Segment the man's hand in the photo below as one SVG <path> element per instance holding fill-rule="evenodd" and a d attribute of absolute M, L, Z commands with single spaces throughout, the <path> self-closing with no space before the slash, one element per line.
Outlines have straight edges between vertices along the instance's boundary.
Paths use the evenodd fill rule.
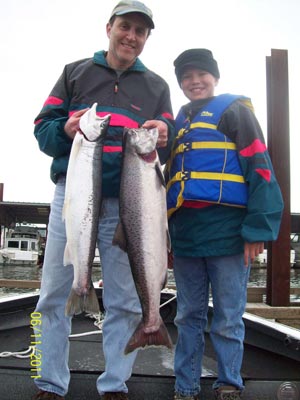
<path fill-rule="evenodd" d="M 161 147 L 165 147 L 167 146 L 168 138 L 168 128 L 167 124 L 163 121 L 159 120 L 147 120 L 142 126 L 142 128 L 149 129 L 157 128 L 159 133 L 159 134 L 157 142 L 157 148 Z"/>
<path fill-rule="evenodd" d="M 79 121 L 81 117 L 89 108 L 88 108 L 81 110 L 74 113 L 67 121 L 64 127 L 64 130 L 68 137 L 72 139 L 74 139 L 74 138 L 76 134 L 80 129 L 79 125 Z"/>
<path fill-rule="evenodd" d="M 262 253 L 263 253 L 264 247 L 264 242 L 260 242 L 250 243 L 246 242 L 244 246 L 244 262 L 245 266 L 248 266 L 249 262 L 249 256 L 251 261 L 252 263 L 258 255 Z"/>

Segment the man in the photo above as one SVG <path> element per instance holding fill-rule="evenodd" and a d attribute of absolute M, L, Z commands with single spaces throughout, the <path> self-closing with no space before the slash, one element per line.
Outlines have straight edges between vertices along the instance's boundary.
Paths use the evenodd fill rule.
<path fill-rule="evenodd" d="M 141 318 L 141 309 L 132 276 L 127 255 L 116 246 L 112 246 L 112 240 L 118 220 L 118 202 L 122 151 L 122 135 L 124 127 L 135 128 L 141 126 L 148 129 L 157 127 L 159 131 L 158 150 L 162 164 L 167 160 L 173 134 L 173 121 L 169 87 L 163 79 L 145 67 L 138 57 L 141 53 L 154 25 L 151 10 L 139 1 L 124 0 L 118 3 L 113 10 L 106 28 L 109 44 L 108 51 L 97 51 L 92 58 L 77 61 L 65 66 L 64 70 L 36 119 L 35 135 L 42 151 L 53 158 L 51 169 L 51 177 L 56 185 L 54 199 L 51 205 L 51 209 L 40 297 L 36 309 L 42 316 L 42 338 L 39 350 L 42 355 L 41 377 L 34 381 L 40 390 L 34 399 L 62 399 L 67 392 L 70 378 L 68 365 L 69 337 L 71 326 L 71 319 L 65 316 L 65 305 L 70 292 L 73 279 L 73 267 L 63 267 L 63 257 L 66 241 L 65 228 L 61 216 L 64 199 L 65 179 L 72 141 L 79 128 L 79 120 L 89 106 L 97 102 L 97 113 L 101 116 L 112 114 L 103 152 L 103 201 L 98 230 L 98 244 L 100 252 L 104 290 L 104 301 L 106 313 L 103 329 L 103 345 L 106 365 L 105 372 L 97 379 L 97 390 L 104 400 L 128 399 L 126 381 L 130 378 L 137 351 L 124 356 L 124 348 L 134 329 Z"/>
<path fill-rule="evenodd" d="M 178 331 L 174 368 L 176 379 L 174 400 L 200 400 L 200 382 L 204 349 L 204 331 L 206 326 L 210 285 L 212 292 L 214 310 L 210 331 L 210 337 L 217 356 L 218 366 L 218 377 L 213 386 L 215 399 L 222 400 L 239 400 L 244 387 L 240 371 L 243 355 L 244 326 L 242 316 L 245 311 L 250 263 L 263 250 L 265 241 L 275 240 L 278 234 L 283 206 L 282 196 L 273 169 L 261 129 L 253 111 L 250 99 L 243 96 L 227 94 L 215 96 L 215 89 L 220 77 L 218 65 L 209 49 L 188 49 L 174 60 L 176 78 L 184 94 L 191 101 L 181 108 L 176 119 L 176 137 L 170 160 L 167 193 L 169 224 L 174 256 L 174 272 L 177 289 L 177 315 L 175 321 Z"/>

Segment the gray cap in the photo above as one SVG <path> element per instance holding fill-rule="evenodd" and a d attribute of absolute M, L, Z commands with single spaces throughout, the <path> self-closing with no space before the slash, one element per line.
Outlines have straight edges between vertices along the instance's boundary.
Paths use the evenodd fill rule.
<path fill-rule="evenodd" d="M 139 1 L 127 0 L 123 0 L 118 3 L 113 10 L 110 19 L 114 16 L 119 16 L 124 15 L 130 13 L 139 13 L 143 14 L 144 17 L 148 24 L 151 29 L 154 29 L 153 15 L 151 10 L 147 7 L 141 2 Z"/>

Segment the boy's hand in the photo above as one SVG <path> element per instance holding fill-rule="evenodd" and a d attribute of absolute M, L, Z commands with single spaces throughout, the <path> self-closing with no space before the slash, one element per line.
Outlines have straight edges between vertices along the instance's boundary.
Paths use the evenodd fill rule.
<path fill-rule="evenodd" d="M 167 146 L 168 138 L 168 128 L 167 124 L 163 121 L 159 120 L 147 120 L 142 126 L 142 128 L 149 129 L 157 128 L 159 133 L 159 134 L 156 147 L 165 147 Z"/>
<path fill-rule="evenodd" d="M 251 261 L 252 263 L 258 255 L 262 253 L 263 253 L 264 247 L 264 242 L 260 242 L 250 243 L 246 242 L 244 246 L 244 265 L 247 266 L 248 266 L 249 262 L 249 256 Z"/>

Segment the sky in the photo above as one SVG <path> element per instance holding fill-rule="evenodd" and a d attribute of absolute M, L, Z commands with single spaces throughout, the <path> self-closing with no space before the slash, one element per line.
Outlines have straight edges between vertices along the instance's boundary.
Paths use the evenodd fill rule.
<path fill-rule="evenodd" d="M 4 183 L 4 201 L 51 202 L 55 186 L 50 179 L 51 158 L 42 153 L 33 134 L 33 122 L 66 64 L 79 59 L 93 56 L 95 51 L 107 50 L 108 44 L 105 27 L 117 0 L 0 0 L 0 110 L 0 183 Z M 215 94 L 227 93 L 241 94 L 251 98 L 257 116 L 267 141 L 266 106 L 266 57 L 271 55 L 271 49 L 288 50 L 290 126 L 291 212 L 300 212 L 300 187 L 299 183 L 300 159 L 300 148 L 299 129 L 296 125 L 300 88 L 300 22 L 300 0 L 212 0 L 208 1 L 194 0 L 148 0 L 144 2 L 153 10 L 155 26 L 140 57 L 146 66 L 163 77 L 169 83 L 174 116 L 187 100 L 179 88 L 174 72 L 173 61 L 183 51 L 189 48 L 209 48 L 218 62 L 221 78 Z"/>

